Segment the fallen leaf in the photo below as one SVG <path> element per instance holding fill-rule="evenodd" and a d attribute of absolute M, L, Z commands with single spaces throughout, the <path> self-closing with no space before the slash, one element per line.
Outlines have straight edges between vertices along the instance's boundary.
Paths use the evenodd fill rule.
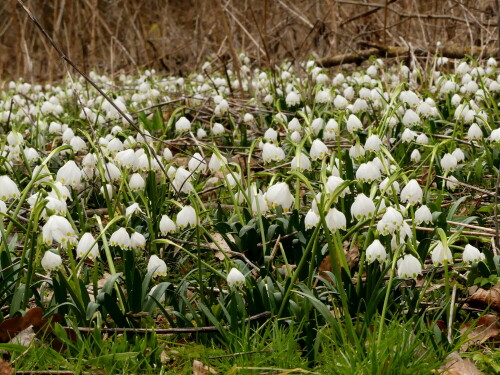
<path fill-rule="evenodd" d="M 13 318 L 7 319 L 0 323 L 0 342 L 4 343 L 9 341 L 17 335 L 17 334 L 31 326 L 40 326 L 44 321 L 42 320 L 43 312 L 40 307 L 36 307 L 27 311 L 24 316 L 17 316 Z"/>
<path fill-rule="evenodd" d="M 453 352 L 447 356 L 445 365 L 441 366 L 440 370 L 443 370 L 442 375 L 483 375 L 477 368 L 471 360 L 467 359 L 462 359 L 457 352 Z"/>
<path fill-rule="evenodd" d="M 225 259 L 224 253 L 227 257 L 231 257 L 233 256 L 231 253 L 231 249 L 222 236 L 218 233 L 213 233 L 212 236 L 214 243 L 218 246 L 215 246 L 216 249 L 220 248 L 221 250 L 222 251 L 216 250 L 215 255 L 221 261 Z M 227 235 L 230 240 L 234 240 L 231 234 L 227 234 Z"/>
<path fill-rule="evenodd" d="M 470 345 L 479 345 L 489 341 L 497 342 L 500 341 L 500 324 L 499 317 L 495 315 L 484 315 L 477 321 L 476 326 L 468 335 L 468 340 L 462 345 L 461 350 L 466 351 Z M 460 330 L 463 335 L 470 329 L 472 323 L 464 325 Z"/>
<path fill-rule="evenodd" d="M 217 371 L 216 371 L 212 368 L 208 366 L 205 366 L 201 361 L 195 360 L 193 362 L 193 375 L 202 375 L 217 374 Z"/>
<path fill-rule="evenodd" d="M 11 365 L 6 361 L 2 359 L 0 359 L 0 375 L 13 375 L 14 373 L 14 371 Z"/>
<path fill-rule="evenodd" d="M 472 306 L 476 306 L 485 307 L 490 305 L 492 309 L 500 312 L 500 285 L 494 285 L 491 289 L 487 290 L 480 288 L 475 291 L 473 295 L 468 298 L 467 303 Z"/>

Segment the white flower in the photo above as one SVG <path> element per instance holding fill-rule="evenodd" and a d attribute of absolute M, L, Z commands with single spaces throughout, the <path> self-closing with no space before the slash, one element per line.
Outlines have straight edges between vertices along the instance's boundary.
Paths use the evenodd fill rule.
<path fill-rule="evenodd" d="M 402 226 L 403 222 L 403 218 L 400 212 L 392 207 L 387 207 L 386 211 L 383 216 L 381 220 L 377 223 L 377 230 L 383 235 L 393 234 L 394 232 Z"/>
<path fill-rule="evenodd" d="M 306 229 L 310 229 L 314 227 L 318 224 L 320 219 L 319 215 L 316 214 L 313 209 L 310 209 L 307 213 L 305 218 L 304 221 L 305 227 Z"/>
<path fill-rule="evenodd" d="M 140 174 L 136 173 L 135 173 L 131 175 L 129 182 L 129 186 L 132 192 L 133 191 L 139 191 L 143 190 L 145 186 L 145 182 L 143 178 Z"/>
<path fill-rule="evenodd" d="M 152 255 L 149 260 L 148 263 L 147 268 L 147 272 L 153 272 L 152 275 L 153 278 L 160 276 L 166 276 L 167 272 L 167 267 L 165 262 L 157 256 L 156 255 Z"/>
<path fill-rule="evenodd" d="M 284 182 L 282 182 L 274 185 L 269 188 L 265 195 L 265 200 L 269 203 L 274 207 L 281 206 L 284 211 L 288 211 L 292 205 L 294 201 L 294 197 L 290 192 L 288 184 Z"/>
<path fill-rule="evenodd" d="M 417 137 L 415 141 L 417 143 L 423 145 L 427 145 L 429 142 L 429 140 L 426 134 L 422 133 L 420 133 Z"/>
<path fill-rule="evenodd" d="M 26 158 L 26 159 L 30 164 L 38 160 L 39 159 L 39 155 L 37 151 L 33 148 L 27 148 L 24 150 L 24 154 Z"/>
<path fill-rule="evenodd" d="M 107 182 L 115 182 L 120 180 L 122 176 L 122 175 L 120 171 L 117 166 L 110 162 L 104 166 L 104 172 L 105 178 Z"/>
<path fill-rule="evenodd" d="M 291 131 L 299 131 L 301 130 L 301 126 L 299 121 L 296 117 L 292 118 L 288 124 L 288 130 Z"/>
<path fill-rule="evenodd" d="M 83 234 L 78 243 L 76 250 L 77 258 L 81 258 L 85 256 L 92 260 L 94 260 L 99 254 L 99 248 L 97 243 L 91 233 L 87 233 L 89 232 Z"/>
<path fill-rule="evenodd" d="M 227 182 L 230 187 L 234 187 L 237 186 L 237 182 L 241 180 L 241 178 L 240 174 L 236 172 L 234 172 L 226 174 L 226 178 Z"/>
<path fill-rule="evenodd" d="M 74 161 L 69 161 L 58 170 L 56 178 L 63 184 L 67 186 L 78 187 L 81 183 L 82 173 L 80 169 Z"/>
<path fill-rule="evenodd" d="M 341 184 L 345 182 L 342 178 L 335 176 L 329 176 L 326 183 L 326 191 L 330 194 L 332 194 Z M 339 197 L 345 197 L 345 195 L 349 193 L 349 188 L 347 187 L 340 192 Z"/>
<path fill-rule="evenodd" d="M 490 142 L 491 141 L 495 141 L 496 142 L 500 141 L 500 128 L 496 129 L 494 129 L 491 133 L 489 137 Z"/>
<path fill-rule="evenodd" d="M 455 157 L 458 163 L 464 161 L 465 159 L 465 155 L 463 151 L 459 148 L 456 148 L 452 153 L 451 155 Z"/>
<path fill-rule="evenodd" d="M 340 211 L 335 208 L 330 208 L 325 218 L 326 223 L 329 230 L 334 231 L 339 229 L 346 230 L 346 218 L 344 214 Z"/>
<path fill-rule="evenodd" d="M 300 100 L 300 96 L 296 91 L 292 91 L 287 95 L 285 100 L 288 107 L 291 107 L 299 104 L 301 99 Z"/>
<path fill-rule="evenodd" d="M 420 162 L 421 158 L 421 155 L 418 149 L 416 149 L 411 153 L 410 160 L 417 163 Z"/>
<path fill-rule="evenodd" d="M 207 165 L 202 156 L 197 152 L 191 158 L 188 163 L 188 167 L 189 171 L 193 173 L 198 173 L 196 172 L 202 173 L 206 171 Z"/>
<path fill-rule="evenodd" d="M 311 162 L 307 155 L 303 153 L 301 153 L 298 159 L 296 156 L 292 159 L 291 164 L 291 169 L 293 170 L 297 170 L 302 171 L 311 169 Z"/>
<path fill-rule="evenodd" d="M 401 137 L 402 142 L 404 143 L 408 143 L 412 142 L 415 138 L 416 137 L 416 133 L 408 128 L 406 128 L 402 134 Z"/>
<path fill-rule="evenodd" d="M 292 142 L 299 143 L 300 143 L 300 142 L 302 138 L 299 132 L 298 131 L 294 131 L 290 136 L 290 140 L 291 138 Z"/>
<path fill-rule="evenodd" d="M 391 185 L 388 188 L 387 186 L 389 182 L 389 178 L 387 177 L 380 183 L 379 188 L 382 191 L 387 188 L 387 192 L 388 194 L 392 194 L 394 188 L 394 191 L 398 194 L 400 191 L 400 187 L 398 182 L 397 181 L 393 181 Z"/>
<path fill-rule="evenodd" d="M 362 193 L 355 198 L 355 200 L 351 206 L 351 212 L 352 216 L 358 220 L 360 220 L 365 217 L 372 217 L 375 211 L 375 205 L 372 199 L 371 199 Z"/>
<path fill-rule="evenodd" d="M 160 231 L 163 236 L 166 236 L 168 233 L 175 232 L 177 229 L 176 225 L 173 220 L 170 219 L 167 215 L 163 215 L 160 221 L 159 226 Z"/>
<path fill-rule="evenodd" d="M 316 97 L 316 102 L 321 104 L 325 104 L 329 102 L 331 99 L 329 91 L 325 90 L 321 90 L 317 92 Z"/>
<path fill-rule="evenodd" d="M 368 137 L 365 143 L 364 149 L 368 151 L 372 151 L 375 152 L 380 150 L 380 146 L 382 145 L 382 142 L 378 136 L 379 135 L 373 134 L 372 135 Z"/>
<path fill-rule="evenodd" d="M 414 205 L 422 201 L 423 193 L 422 189 L 416 180 L 412 178 L 401 191 L 400 198 L 403 203 L 409 203 L 410 205 Z"/>
<path fill-rule="evenodd" d="M 432 223 L 432 214 L 430 210 L 426 205 L 422 205 L 422 206 L 418 208 L 415 212 L 415 223 L 418 224 L 425 223 L 429 224 Z"/>
<path fill-rule="evenodd" d="M 116 138 L 114 138 L 108 143 L 107 148 L 108 150 L 113 153 L 117 152 L 122 151 L 124 147 L 123 144 L 120 139 Z"/>
<path fill-rule="evenodd" d="M 136 163 L 137 158 L 135 153 L 133 149 L 126 149 L 128 150 L 121 151 L 116 154 L 114 158 L 115 161 L 121 166 L 125 168 L 132 168 Z"/>
<path fill-rule="evenodd" d="M 321 118 L 317 118 L 313 120 L 311 124 L 311 127 L 315 135 L 318 135 L 321 130 L 324 126 L 324 120 Z"/>
<path fill-rule="evenodd" d="M 416 279 L 418 275 L 422 274 L 422 267 L 420 262 L 417 258 L 410 254 L 406 254 L 403 258 L 398 261 L 398 268 L 397 272 L 399 277 L 406 278 L 412 278 Z"/>
<path fill-rule="evenodd" d="M 196 138 L 201 139 L 205 138 L 207 136 L 207 132 L 202 128 L 201 127 L 197 129 Z"/>
<path fill-rule="evenodd" d="M 180 132 L 187 131 L 191 130 L 191 124 L 189 120 L 185 117 L 183 116 L 176 121 L 175 128 L 177 132 Z"/>
<path fill-rule="evenodd" d="M 243 285 L 245 282 L 245 277 L 238 269 L 234 268 L 232 268 L 227 276 L 227 283 L 230 287 Z"/>
<path fill-rule="evenodd" d="M 442 157 L 441 162 L 441 166 L 445 172 L 449 172 L 454 170 L 457 166 L 457 158 L 451 154 L 447 153 Z"/>
<path fill-rule="evenodd" d="M 420 119 L 419 115 L 412 110 L 413 109 L 408 109 L 405 113 L 402 120 L 403 124 L 407 127 L 411 127 L 412 126 L 417 125 L 420 123 Z"/>
<path fill-rule="evenodd" d="M 183 207 L 179 213 L 178 213 L 176 221 L 176 225 L 180 228 L 183 229 L 190 226 L 196 226 L 197 224 L 197 217 L 195 209 L 192 206 L 188 205 Z"/>
<path fill-rule="evenodd" d="M 134 232 L 130 237 L 130 246 L 132 249 L 139 250 L 144 249 L 146 244 L 146 238 L 142 234 L 138 232 Z"/>
<path fill-rule="evenodd" d="M 212 134 L 216 136 L 219 135 L 223 134 L 225 131 L 225 129 L 223 125 L 219 123 L 214 123 L 213 127 L 212 128 Z"/>
<path fill-rule="evenodd" d="M 323 160 L 324 157 L 329 154 L 327 146 L 320 140 L 319 139 L 315 139 L 312 144 L 310 150 L 309 154 L 313 160 Z"/>
<path fill-rule="evenodd" d="M 466 138 L 471 141 L 474 140 L 479 140 L 483 138 L 483 134 L 481 129 L 478 124 L 474 123 L 470 126 L 470 127 L 468 131 L 467 136 Z"/>
<path fill-rule="evenodd" d="M 46 272 L 50 272 L 58 268 L 62 265 L 62 258 L 57 254 L 49 250 L 45 252 L 43 257 L 41 261 L 41 264 L 43 268 Z"/>
<path fill-rule="evenodd" d="M 280 147 L 276 146 L 272 143 L 267 143 L 263 145 L 262 157 L 265 162 L 278 161 L 282 161 L 285 157 L 284 150 Z"/>
<path fill-rule="evenodd" d="M 329 119 L 324 129 L 323 136 L 324 139 L 327 140 L 331 139 L 335 139 L 336 137 L 339 133 L 340 132 L 338 122 L 334 119 Z"/>
<path fill-rule="evenodd" d="M 243 121 L 245 124 L 249 124 L 255 121 L 254 116 L 250 113 L 245 113 L 244 118 L 243 116 Z"/>
<path fill-rule="evenodd" d="M 268 210 L 269 209 L 265 198 L 263 194 L 251 192 L 250 195 L 252 213 L 255 215 L 256 214 L 265 214 Z"/>
<path fill-rule="evenodd" d="M 0 213 L 4 214 L 7 213 L 7 207 L 5 202 L 1 200 L 0 201 Z M 0 220 L 1 220 L 5 219 L 3 218 L 4 217 L 0 218 Z"/>
<path fill-rule="evenodd" d="M 167 163 L 173 159 L 173 155 L 170 149 L 166 148 L 163 151 L 163 157 Z"/>
<path fill-rule="evenodd" d="M 75 233 L 69 221 L 65 218 L 61 216 L 55 215 L 51 215 L 47 221 L 42 230 L 43 236 L 43 240 L 48 246 L 54 241 L 60 244 L 65 248 L 69 245 L 76 245 L 77 241 Z"/>
<path fill-rule="evenodd" d="M 458 182 L 457 178 L 453 176 L 449 176 L 445 183 L 446 187 L 451 190 L 453 190 L 458 186 Z"/>
<path fill-rule="evenodd" d="M 107 184 L 102 186 L 101 185 L 100 192 L 105 199 L 106 197 L 106 191 L 109 199 L 110 198 L 113 196 L 113 187 L 111 184 Z M 106 187 L 106 190 L 105 189 Z"/>
<path fill-rule="evenodd" d="M 276 141 L 278 136 L 278 132 L 272 128 L 268 128 L 264 134 L 263 138 L 267 141 L 269 142 Z"/>
<path fill-rule="evenodd" d="M 351 114 L 348 119 L 347 122 L 347 128 L 348 132 L 352 133 L 358 130 L 362 129 L 362 124 L 358 117 L 356 115 L 352 114 Z"/>
<path fill-rule="evenodd" d="M 209 168 L 212 173 L 217 172 L 219 172 L 227 166 L 227 160 L 224 156 L 213 153 L 209 162 L 208 166 Z"/>
<path fill-rule="evenodd" d="M 381 263 L 385 261 L 387 257 L 387 255 L 386 251 L 384 247 L 379 240 L 375 240 L 367 247 L 366 252 L 367 262 L 370 264 L 374 262 L 376 260 L 380 262 Z"/>
<path fill-rule="evenodd" d="M 126 229 L 124 228 L 120 228 L 114 232 L 110 237 L 110 238 L 109 242 L 111 246 L 115 246 L 119 247 L 123 250 L 129 250 L 131 246 L 131 238 Z"/>
<path fill-rule="evenodd" d="M 191 179 L 191 173 L 180 166 L 176 171 L 175 173 L 175 177 L 172 183 L 176 191 L 179 191 L 188 194 L 194 190 L 194 188 L 190 181 Z"/>
<path fill-rule="evenodd" d="M 356 159 L 365 155 L 365 151 L 362 145 L 358 142 L 356 142 L 356 144 L 352 146 L 351 147 L 349 150 L 349 155 L 352 159 Z"/>
<path fill-rule="evenodd" d="M 142 213 L 142 211 L 140 208 L 138 203 L 134 203 L 132 204 L 126 208 L 125 212 L 125 216 L 129 216 L 134 215 L 140 213 Z"/>
<path fill-rule="evenodd" d="M 20 193 L 18 188 L 14 181 L 9 177 L 9 176 L 5 175 L 4 176 L 0 176 L 0 199 L 4 201 L 6 201 L 10 199 L 19 197 Z"/>
<path fill-rule="evenodd" d="M 445 259 L 448 263 L 453 261 L 453 256 L 448 246 L 444 246 L 442 242 L 440 241 L 439 240 L 431 253 L 431 258 L 434 265 L 436 266 L 440 264 L 444 264 Z"/>
<path fill-rule="evenodd" d="M 371 183 L 372 181 L 379 180 L 381 177 L 380 169 L 371 161 L 369 161 L 369 162 L 361 164 L 358 169 L 356 173 L 356 179 L 362 182 L 366 182 Z"/>
<path fill-rule="evenodd" d="M 486 256 L 482 253 L 475 247 L 469 244 L 467 244 L 464 249 L 462 257 L 463 258 L 463 262 L 467 264 L 472 263 L 477 263 L 484 260 Z"/>

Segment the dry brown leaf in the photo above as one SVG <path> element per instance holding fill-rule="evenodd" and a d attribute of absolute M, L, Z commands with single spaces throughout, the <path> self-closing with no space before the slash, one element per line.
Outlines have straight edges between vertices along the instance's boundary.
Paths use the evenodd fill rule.
<path fill-rule="evenodd" d="M 488 307 L 486 306 L 490 305 L 492 309 L 500 312 L 500 285 L 494 285 L 491 289 L 487 290 L 480 288 L 471 296 L 468 298 L 467 303 L 472 306 Z"/>
<path fill-rule="evenodd" d="M 201 361 L 195 360 L 193 362 L 193 375 L 202 375 L 217 374 L 217 371 L 216 371 L 212 368 L 208 366 L 205 366 Z"/>
<path fill-rule="evenodd" d="M 446 359 L 446 363 L 439 369 L 443 371 L 442 375 L 483 375 L 477 368 L 471 360 L 467 359 L 462 359 L 457 352 L 454 352 L 448 355 Z"/>
<path fill-rule="evenodd" d="M 478 345 L 490 340 L 495 342 L 500 341 L 500 324 L 499 317 L 495 315 L 485 315 L 477 321 L 476 327 L 468 334 L 468 340 L 462 345 L 461 350 L 466 351 L 470 345 Z M 461 333 L 463 334 L 470 328 L 471 324 L 470 323 L 464 325 L 461 329 Z"/>
<path fill-rule="evenodd" d="M 223 251 L 216 250 L 215 255 L 221 261 L 225 259 L 224 253 L 227 257 L 233 257 L 231 249 L 222 236 L 218 233 L 213 233 L 212 236 L 214 241 L 217 246 L 213 246 L 217 249 L 219 248 Z M 228 237 L 230 241 L 234 240 L 234 239 L 231 234 L 227 234 Z"/>
<path fill-rule="evenodd" d="M 14 371 L 11 365 L 6 361 L 2 359 L 0 359 L 0 375 L 13 375 L 14 373 Z"/>

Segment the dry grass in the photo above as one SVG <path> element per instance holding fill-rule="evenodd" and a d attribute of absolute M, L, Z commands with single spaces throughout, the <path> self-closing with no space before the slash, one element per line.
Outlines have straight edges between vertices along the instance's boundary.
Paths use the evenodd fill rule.
<path fill-rule="evenodd" d="M 497 0 L 433 0 L 307 0 L 61 0 L 41 1 L 29 0 L 25 2 L 69 57 L 87 70 L 94 69 L 115 73 L 149 67 L 168 73 L 180 74 L 191 71 L 202 63 L 208 55 L 223 62 L 229 60 L 235 51 L 243 50 L 258 62 L 272 64 L 283 59 L 303 59 L 311 55 L 318 59 L 363 48 L 366 42 L 405 46 L 409 43 L 418 48 L 433 46 L 437 42 L 467 46 L 481 45 L 490 46 L 497 43 Z M 28 80 L 42 79 L 51 80 L 59 78 L 64 72 L 60 59 L 38 32 L 15 0 L 3 0 L 0 5 L 0 73 L 3 78 L 21 76 Z"/>

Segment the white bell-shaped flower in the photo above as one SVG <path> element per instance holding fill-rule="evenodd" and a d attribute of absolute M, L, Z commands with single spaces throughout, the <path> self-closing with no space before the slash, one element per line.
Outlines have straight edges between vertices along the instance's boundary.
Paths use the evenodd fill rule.
<path fill-rule="evenodd" d="M 180 229 L 183 229 L 190 226 L 196 226 L 197 224 L 197 217 L 195 209 L 191 206 L 189 205 L 185 205 L 177 215 L 176 224 Z"/>
<path fill-rule="evenodd" d="M 240 286 L 244 284 L 245 282 L 245 277 L 238 269 L 234 268 L 232 268 L 227 276 L 227 280 L 226 278 L 227 283 L 230 287 L 235 286 Z"/>
<path fill-rule="evenodd" d="M 362 128 L 363 127 L 361 122 L 357 116 L 353 114 L 351 114 L 348 119 L 347 122 L 346 127 L 349 133 L 352 133 L 358 130 L 361 130 Z"/>
<path fill-rule="evenodd" d="M 380 262 L 381 263 L 385 261 L 387 257 L 387 253 L 384 247 L 380 241 L 379 240 L 375 240 L 367 247 L 366 252 L 366 259 L 369 264 L 373 263 L 376 260 Z"/>
<path fill-rule="evenodd" d="M 428 224 L 432 223 L 432 214 L 430 210 L 427 205 L 422 205 L 422 206 L 418 208 L 415 212 L 415 220 L 414 220 L 416 224 L 426 223 Z"/>
<path fill-rule="evenodd" d="M 176 231 L 177 229 L 175 222 L 168 217 L 167 215 L 163 215 L 160 221 L 159 225 L 160 233 L 164 236 L 168 235 L 168 234 Z"/>
<path fill-rule="evenodd" d="M 351 207 L 351 212 L 352 216 L 358 220 L 360 220 L 363 218 L 368 217 L 368 218 L 372 217 L 374 213 L 376 208 L 374 203 L 372 199 L 361 193 L 355 199 Z"/>
<path fill-rule="evenodd" d="M 301 100 L 300 95 L 295 91 L 291 91 L 286 97 L 285 101 L 287 105 L 287 106 L 291 107 L 295 106 L 299 104 Z"/>
<path fill-rule="evenodd" d="M 188 194 L 193 191 L 194 191 L 194 188 L 191 182 L 191 173 L 180 166 L 175 172 L 175 176 L 172 182 L 173 185 L 176 191 L 179 191 Z"/>
<path fill-rule="evenodd" d="M 294 202 L 294 197 L 290 192 L 288 184 L 284 182 L 280 182 L 282 183 L 277 183 L 270 187 L 266 193 L 265 198 L 268 204 L 269 204 L 273 207 L 281 206 L 284 211 L 288 211 Z"/>
<path fill-rule="evenodd" d="M 311 169 L 311 162 L 307 155 L 303 153 L 301 153 L 298 159 L 296 155 L 292 160 L 291 163 L 291 169 L 300 171 L 309 170 Z"/>
<path fill-rule="evenodd" d="M 71 186 L 75 188 L 81 184 L 82 172 L 79 168 L 74 161 L 69 161 L 58 170 L 56 178 L 63 184 L 67 186 Z"/>
<path fill-rule="evenodd" d="M 175 128 L 177 132 L 182 132 L 191 130 L 191 123 L 187 118 L 183 116 L 176 121 Z"/>
<path fill-rule="evenodd" d="M 445 261 L 449 262 L 447 263 L 453 262 L 453 256 L 448 246 L 444 246 L 442 242 L 438 241 L 431 253 L 431 258 L 434 265 L 444 264 Z"/>
<path fill-rule="evenodd" d="M 327 226 L 330 231 L 335 231 L 340 229 L 345 230 L 346 230 L 346 218 L 344 214 L 340 211 L 335 208 L 330 208 L 325 218 L 325 219 Z"/>
<path fill-rule="evenodd" d="M 313 209 L 310 209 L 307 213 L 304 220 L 304 224 L 306 229 L 310 229 L 314 227 L 316 227 L 320 220 L 320 219 L 319 215 L 315 213 Z"/>
<path fill-rule="evenodd" d="M 341 184 L 345 182 L 342 178 L 335 176 L 329 176 L 326 183 L 326 191 L 330 194 L 332 194 Z M 347 194 L 349 193 L 349 187 L 346 187 L 340 192 L 339 197 L 343 198 Z"/>
<path fill-rule="evenodd" d="M 49 250 L 45 252 L 43 258 L 42 256 L 41 264 L 43 268 L 46 272 L 50 272 L 55 270 L 61 266 L 62 264 L 62 260 L 61 256 Z"/>
<path fill-rule="evenodd" d="M 6 201 L 10 199 L 17 198 L 21 195 L 18 188 L 16 184 L 9 176 L 5 175 L 4 176 L 0 176 L 0 199 L 4 201 Z"/>
<path fill-rule="evenodd" d="M 211 172 L 213 173 L 222 171 L 227 165 L 227 159 L 223 156 L 219 154 L 213 153 L 209 162 L 208 166 Z"/>
<path fill-rule="evenodd" d="M 463 258 L 463 262 L 467 264 L 472 263 L 477 263 L 484 260 L 486 256 L 482 253 L 475 247 L 469 244 L 467 244 L 464 249 L 462 257 Z"/>
<path fill-rule="evenodd" d="M 313 160 L 323 160 L 325 156 L 327 156 L 329 152 L 327 147 L 321 140 L 317 139 L 315 139 L 312 144 L 309 152 L 310 156 Z"/>
<path fill-rule="evenodd" d="M 410 254 L 406 254 L 403 258 L 398 261 L 398 266 L 397 273 L 399 277 L 406 278 L 411 278 L 416 279 L 418 275 L 422 274 L 422 267 L 420 262 L 417 258 Z"/>
<path fill-rule="evenodd" d="M 109 243 L 111 246 L 115 246 L 119 247 L 123 250 L 129 250 L 131 247 L 131 240 L 130 236 L 125 228 L 120 228 L 114 232 L 110 237 Z"/>
<path fill-rule="evenodd" d="M 422 189 L 416 180 L 412 178 L 401 191 L 400 198 L 403 203 L 407 203 L 411 205 L 414 205 L 421 202 L 423 197 L 423 193 Z"/>
<path fill-rule="evenodd" d="M 138 232 L 135 232 L 130 235 L 130 245 L 131 249 L 139 250 L 143 250 L 145 248 L 146 244 L 146 240 L 145 236 Z"/>
<path fill-rule="evenodd" d="M 129 184 L 130 190 L 135 192 L 144 190 L 145 184 L 145 182 L 143 178 L 140 174 L 136 173 L 135 173 L 130 176 Z"/>
<path fill-rule="evenodd" d="M 370 151 L 375 152 L 380 150 L 380 146 L 382 145 L 382 142 L 378 136 L 379 135 L 373 134 L 372 135 L 368 137 L 365 143 L 364 149 L 367 151 Z"/>
<path fill-rule="evenodd" d="M 381 219 L 377 225 L 377 230 L 383 235 L 393 234 L 394 232 L 402 226 L 403 222 L 403 218 L 400 212 L 392 207 L 386 207 L 386 211 Z"/>
<path fill-rule="evenodd" d="M 149 260 L 148 263 L 147 268 L 147 272 L 153 272 L 151 277 L 155 278 L 159 276 L 166 276 L 167 274 L 167 267 L 165 262 L 156 255 L 152 255 Z"/>
<path fill-rule="evenodd" d="M 449 172 L 454 170 L 457 166 L 458 162 L 456 157 L 451 154 L 447 153 L 441 159 L 441 166 L 445 172 Z"/>
<path fill-rule="evenodd" d="M 65 248 L 69 245 L 76 245 L 77 241 L 75 233 L 73 228 L 68 220 L 64 217 L 56 215 L 51 215 L 47 221 L 42 230 L 43 238 L 44 242 L 49 246 L 54 241 L 58 243 Z"/>
<path fill-rule="evenodd" d="M 87 257 L 92 260 L 96 259 L 99 254 L 99 248 L 97 243 L 91 233 L 88 232 L 83 234 L 78 243 L 76 250 L 77 258 Z"/>
<path fill-rule="evenodd" d="M 188 163 L 188 168 L 190 172 L 195 173 L 202 173 L 206 171 L 207 167 L 207 165 L 204 159 L 201 154 L 197 152 L 191 158 Z"/>
<path fill-rule="evenodd" d="M 369 162 L 361 164 L 356 172 L 356 179 L 360 181 L 361 182 L 366 182 L 370 183 L 376 180 L 379 180 L 381 177 L 380 169 L 376 166 L 374 164 L 371 160 Z"/>

